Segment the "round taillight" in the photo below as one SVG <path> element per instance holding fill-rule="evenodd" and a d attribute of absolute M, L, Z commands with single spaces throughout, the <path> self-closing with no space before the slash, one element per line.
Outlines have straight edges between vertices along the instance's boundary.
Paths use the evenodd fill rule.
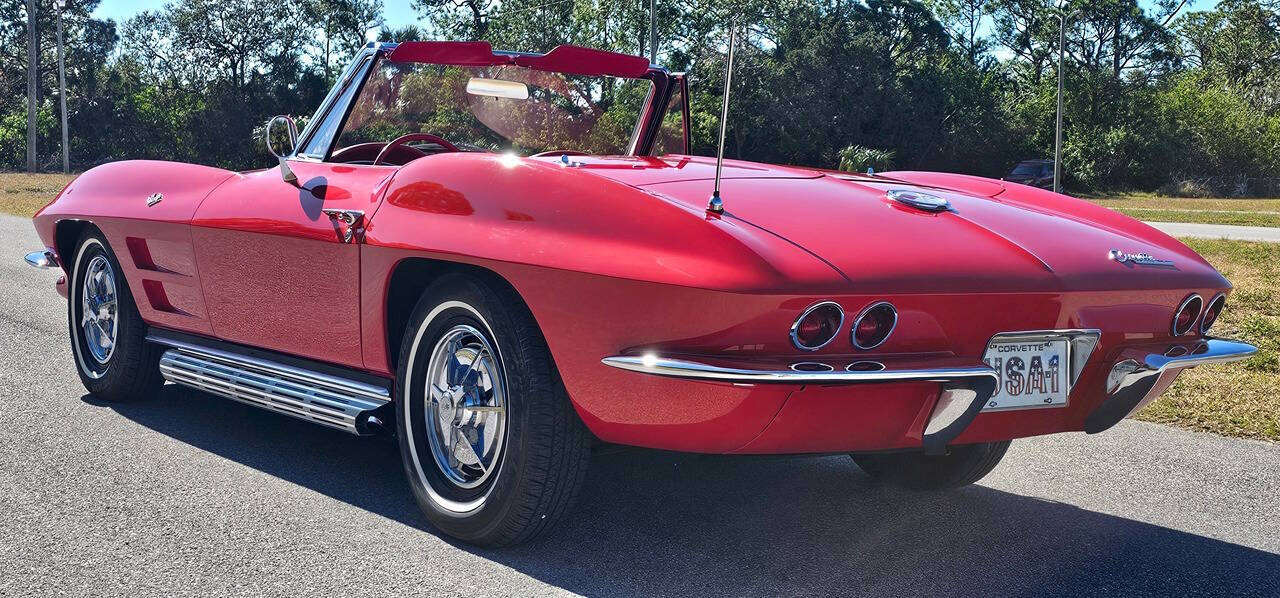
<path fill-rule="evenodd" d="M 898 315 L 896 309 L 887 302 L 879 302 L 869 306 L 862 311 L 855 320 L 852 329 L 851 336 L 852 344 L 859 349 L 868 350 L 877 347 L 885 342 L 896 326 Z"/>
<path fill-rule="evenodd" d="M 1219 293 L 1210 301 L 1205 311 L 1201 320 L 1200 330 L 1201 334 L 1206 334 L 1214 324 L 1221 313 L 1225 306 L 1225 294 Z"/>
<path fill-rule="evenodd" d="M 838 335 L 844 320 L 844 312 L 838 303 L 826 301 L 814 305 L 805 310 L 795 322 L 790 331 L 791 340 L 797 348 L 808 351 L 816 351 L 829 343 Z"/>
<path fill-rule="evenodd" d="M 1181 303 L 1175 313 L 1172 325 L 1172 332 L 1174 336 L 1181 336 L 1190 332 L 1193 328 L 1203 306 L 1202 298 L 1197 294 L 1192 294 Z"/>

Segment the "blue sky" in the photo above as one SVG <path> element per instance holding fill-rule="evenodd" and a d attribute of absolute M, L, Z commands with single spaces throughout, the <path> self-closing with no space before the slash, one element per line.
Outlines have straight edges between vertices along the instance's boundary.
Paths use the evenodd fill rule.
<path fill-rule="evenodd" d="M 171 0 L 103 0 L 92 15 L 96 18 L 102 19 L 109 18 L 121 22 L 143 11 L 158 9 Z M 390 27 L 396 27 L 408 24 L 416 24 L 419 20 L 418 14 L 412 8 L 409 0 L 383 0 L 383 13 L 386 24 Z"/>

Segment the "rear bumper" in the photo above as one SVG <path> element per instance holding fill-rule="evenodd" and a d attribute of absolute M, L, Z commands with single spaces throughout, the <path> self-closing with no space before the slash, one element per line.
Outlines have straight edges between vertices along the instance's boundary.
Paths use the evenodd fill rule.
<path fill-rule="evenodd" d="M 946 359 L 932 365 L 918 361 L 856 361 L 842 369 L 820 362 L 800 362 L 783 369 L 765 366 L 754 368 L 742 365 L 643 355 L 609 357 L 602 360 L 604 364 L 629 371 L 672 378 L 743 385 L 766 384 L 835 386 L 924 382 L 931 383 L 936 400 L 930 402 L 930 413 L 917 433 L 927 454 L 944 454 L 947 446 L 968 427 L 994 393 L 998 377 L 997 373 L 985 364 Z"/>
<path fill-rule="evenodd" d="M 34 267 L 45 269 L 62 267 L 61 266 L 56 254 L 52 250 L 46 249 L 44 250 L 27 253 L 24 258 L 26 263 Z"/>
<path fill-rule="evenodd" d="M 927 381 L 954 381 L 982 378 L 997 378 L 996 372 L 982 362 L 969 364 L 962 362 L 931 367 L 923 364 L 887 364 L 880 361 L 863 360 L 852 363 L 844 370 L 818 362 L 799 362 L 786 369 L 768 368 L 754 369 L 747 367 L 717 364 L 709 361 L 647 356 L 616 356 L 603 359 L 605 365 L 640 373 L 684 379 L 742 384 L 854 384 L 880 382 Z M 816 370 L 797 369 L 805 364 L 832 368 Z M 865 369 L 853 369 L 856 364 L 868 364 Z"/>
<path fill-rule="evenodd" d="M 61 269 L 62 265 L 56 253 L 51 249 L 46 248 L 46 250 L 31 252 L 25 255 L 23 260 L 30 266 L 43 269 Z M 66 275 L 60 275 L 55 283 L 55 287 L 60 296 L 66 299 L 68 295 Z"/>
<path fill-rule="evenodd" d="M 833 368 L 827 371 L 799 371 L 776 362 L 719 361 L 709 358 L 683 358 L 629 355 L 606 358 L 602 362 L 612 367 L 662 378 L 704 383 L 693 387 L 710 390 L 712 385 L 785 390 L 788 396 L 762 432 L 733 453 L 794 453 L 887 450 L 921 448 L 934 453 L 945 451 L 946 445 L 990 441 L 1068 431 L 1102 432 L 1162 394 L 1184 368 L 1246 359 L 1257 351 L 1249 344 L 1220 339 L 1205 339 L 1190 347 L 1177 345 L 1182 354 L 1169 354 L 1170 346 L 1131 347 L 1086 357 L 1088 372 L 1073 386 L 1069 404 L 1061 408 L 981 412 L 996 388 L 997 374 L 985 364 L 951 358 L 895 362 L 884 359 L 882 369 L 861 372 Z M 1121 381 L 1108 383 L 1108 375 L 1118 364 L 1132 362 L 1134 367 L 1114 377 Z M 662 396 L 695 396 L 699 393 L 677 390 L 678 380 Z"/>
<path fill-rule="evenodd" d="M 1237 341 L 1222 339 L 1208 338 L 1176 354 L 1163 354 L 1149 353 L 1142 355 L 1131 352 L 1113 366 L 1108 382 L 1108 397 L 1090 413 L 1084 422 L 1084 431 L 1091 433 L 1104 431 L 1156 399 L 1167 389 L 1182 370 L 1196 366 L 1231 362 L 1246 359 L 1257 352 L 1256 347 Z"/>

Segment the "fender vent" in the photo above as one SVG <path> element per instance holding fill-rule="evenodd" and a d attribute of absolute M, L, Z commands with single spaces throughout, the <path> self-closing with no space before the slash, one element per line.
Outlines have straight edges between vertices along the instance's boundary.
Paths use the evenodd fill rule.
<path fill-rule="evenodd" d="M 388 391 L 383 388 L 253 357 L 182 343 L 168 339 L 147 337 L 152 340 L 169 346 L 160 359 L 160 372 L 168 381 L 355 434 L 369 434 L 367 420 L 372 411 L 389 403 Z"/>

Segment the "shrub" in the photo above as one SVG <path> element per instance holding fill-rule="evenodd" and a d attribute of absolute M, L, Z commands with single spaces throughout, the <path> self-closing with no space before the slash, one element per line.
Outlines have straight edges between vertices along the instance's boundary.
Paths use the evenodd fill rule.
<path fill-rule="evenodd" d="M 838 151 L 839 169 L 843 171 L 854 172 L 864 172 L 869 168 L 878 171 L 892 170 L 895 157 L 895 152 L 891 150 L 885 150 L 865 147 L 860 145 L 852 145 Z"/>

